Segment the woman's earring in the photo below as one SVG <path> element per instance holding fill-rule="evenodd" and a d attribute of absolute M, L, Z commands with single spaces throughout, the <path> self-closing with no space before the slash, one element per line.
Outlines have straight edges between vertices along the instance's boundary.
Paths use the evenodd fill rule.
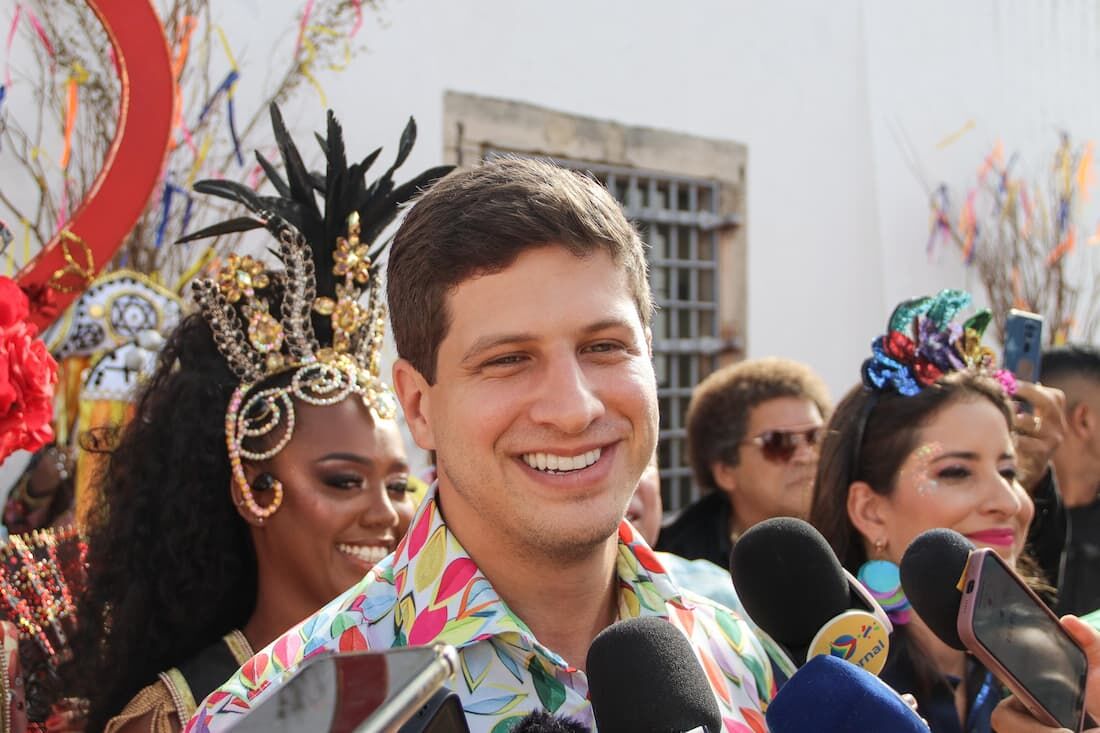
<path fill-rule="evenodd" d="M 902 625 L 909 623 L 911 607 L 902 587 L 898 565 L 888 560 L 874 559 L 864 563 L 857 572 L 858 579 L 885 611 L 893 624 Z M 885 541 L 875 540 L 875 551 L 880 554 L 885 547 Z"/>
<path fill-rule="evenodd" d="M 251 488 L 246 481 L 241 481 L 240 487 L 243 503 L 262 525 L 265 519 L 274 514 L 281 504 L 283 497 L 283 486 L 272 474 L 265 472 L 258 475 Z M 261 507 L 254 499 L 253 490 L 264 492 L 274 490 L 274 495 L 267 507 Z"/>

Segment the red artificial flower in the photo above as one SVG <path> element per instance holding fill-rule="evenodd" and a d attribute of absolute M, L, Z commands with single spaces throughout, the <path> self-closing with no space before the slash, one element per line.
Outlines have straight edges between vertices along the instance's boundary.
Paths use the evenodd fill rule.
<path fill-rule="evenodd" d="M 10 278 L 0 277 L 0 462 L 19 449 L 36 451 L 54 439 L 52 427 L 54 386 L 57 382 L 57 365 L 42 341 L 37 338 L 37 329 L 23 320 L 29 315 L 29 300 Z"/>
<path fill-rule="evenodd" d="M 934 364 L 925 359 L 921 358 L 913 365 L 913 370 L 918 380 L 922 385 L 927 386 L 931 385 L 935 383 L 944 376 L 944 372 Z"/>
<path fill-rule="evenodd" d="M 27 296 L 15 281 L 7 277 L 0 277 L 0 327 L 5 328 L 26 320 L 29 314 L 29 302 Z"/>
<path fill-rule="evenodd" d="M 884 349 L 887 354 L 895 360 L 907 365 L 913 363 L 915 351 L 915 344 L 909 337 L 900 332 L 891 330 L 888 334 L 884 345 Z"/>

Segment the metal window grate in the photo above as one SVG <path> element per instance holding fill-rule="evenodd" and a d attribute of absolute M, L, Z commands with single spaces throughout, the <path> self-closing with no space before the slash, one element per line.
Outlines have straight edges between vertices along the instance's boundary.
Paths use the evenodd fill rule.
<path fill-rule="evenodd" d="M 719 336 L 718 229 L 732 222 L 719 214 L 719 188 L 716 182 L 664 173 L 554 158 L 554 162 L 565 167 L 588 172 L 603 183 L 623 205 L 626 215 L 636 224 L 649 248 L 650 281 L 657 310 L 653 322 L 654 364 L 657 377 L 660 415 L 660 439 L 658 453 L 665 512 L 675 512 L 700 497 L 687 462 L 685 418 L 693 387 L 718 366 L 718 355 L 729 347 Z M 491 151 L 487 157 L 501 154 L 505 151 Z"/>

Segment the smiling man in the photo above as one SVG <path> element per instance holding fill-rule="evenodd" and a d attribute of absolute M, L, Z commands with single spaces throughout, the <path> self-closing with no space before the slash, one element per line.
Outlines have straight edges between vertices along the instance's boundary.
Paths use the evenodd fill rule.
<path fill-rule="evenodd" d="M 595 181 L 544 162 L 505 158 L 447 177 L 422 197 L 396 234 L 388 266 L 388 298 L 399 359 L 392 379 L 417 445 L 436 452 L 438 477 L 393 556 L 382 561 L 362 581 L 277 641 L 204 702 L 188 730 L 223 730 L 270 694 L 303 657 L 349 649 L 380 649 L 442 641 L 458 647 L 462 670 L 453 684 L 472 731 L 506 732 L 527 713 L 539 709 L 593 723 L 584 663 L 594 636 L 618 619 L 661 616 L 684 632 L 704 668 L 729 729 L 765 731 L 762 711 L 774 688 L 764 652 L 746 624 L 729 610 L 676 588 L 642 538 L 622 519 L 633 490 L 655 447 L 658 426 L 656 384 L 650 352 L 651 301 L 642 242 L 612 197 Z"/>

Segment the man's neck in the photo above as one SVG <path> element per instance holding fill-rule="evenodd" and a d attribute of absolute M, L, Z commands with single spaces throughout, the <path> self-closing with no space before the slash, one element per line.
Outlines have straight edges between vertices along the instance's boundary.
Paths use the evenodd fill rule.
<path fill-rule="evenodd" d="M 1100 471 L 1083 464 L 1069 464 L 1064 461 L 1055 461 L 1055 473 L 1063 502 L 1067 508 L 1086 506 L 1094 502 L 1100 494 Z"/>
<path fill-rule="evenodd" d="M 616 559 L 618 551 L 617 533 L 590 551 L 566 560 L 530 546 L 506 548 L 498 544 L 486 545 L 484 532 L 456 532 L 453 525 L 447 526 L 510 610 L 528 627 L 540 644 L 555 652 L 574 667 L 584 670 L 588 650 L 595 636 L 617 619 Z"/>

